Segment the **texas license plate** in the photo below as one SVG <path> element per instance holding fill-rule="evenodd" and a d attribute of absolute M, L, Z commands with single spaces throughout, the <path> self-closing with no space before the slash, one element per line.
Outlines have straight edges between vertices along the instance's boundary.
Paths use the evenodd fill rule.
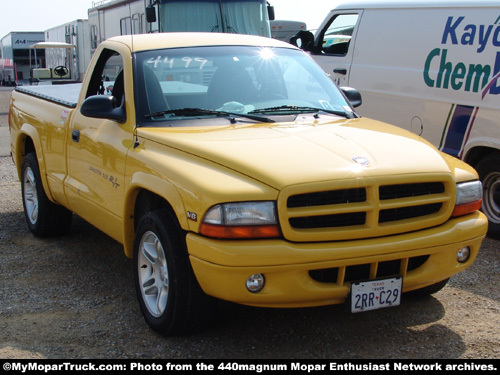
<path fill-rule="evenodd" d="M 378 309 L 387 307 L 398 306 L 401 300 L 402 286 L 402 278 L 400 277 L 380 280 L 374 280 L 365 282 L 351 283 L 351 312 L 354 313 Z"/>

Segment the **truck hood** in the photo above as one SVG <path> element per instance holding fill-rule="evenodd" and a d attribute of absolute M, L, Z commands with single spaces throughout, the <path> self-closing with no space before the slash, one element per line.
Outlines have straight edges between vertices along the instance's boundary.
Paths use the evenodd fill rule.
<path fill-rule="evenodd" d="M 212 126 L 191 128 L 179 127 L 139 128 L 139 137 L 163 144 L 232 169 L 277 189 L 296 184 L 336 180 L 340 179 L 423 173 L 450 173 L 450 169 L 438 150 L 414 134 L 396 127 L 365 118 L 348 120 L 344 119 L 331 121 L 332 117 L 327 121 L 315 120 L 312 115 L 297 116 L 296 121 L 267 124 L 239 124 L 216 127 Z"/>

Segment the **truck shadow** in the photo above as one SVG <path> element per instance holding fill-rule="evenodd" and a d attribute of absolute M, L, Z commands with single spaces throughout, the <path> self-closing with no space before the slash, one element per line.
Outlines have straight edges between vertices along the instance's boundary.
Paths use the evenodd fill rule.
<path fill-rule="evenodd" d="M 343 305 L 298 309 L 268 309 L 248 307 L 220 301 L 216 321 L 203 332 L 187 336 L 165 337 L 156 334 L 148 328 L 139 310 L 133 282 L 132 261 L 124 256 L 122 246 L 79 218 L 75 216 L 71 234 L 60 238 L 36 239 L 27 231 L 22 212 L 0 213 L 0 221 L 9 224 L 0 231 L 2 264 L 1 284 L 5 285 L 0 312 L 6 323 L 0 339 L 21 350 L 32 350 L 48 358 L 226 358 L 316 358 L 458 358 L 467 350 L 461 337 L 442 322 L 446 312 L 439 299 L 432 297 L 419 299 L 403 296 L 402 306 L 358 314 L 348 314 Z M 102 341 L 114 344 L 107 346 L 96 345 Z"/>
<path fill-rule="evenodd" d="M 430 347 L 435 347 L 435 351 L 431 358 L 452 358 L 460 356 L 466 349 L 461 337 L 439 322 L 445 315 L 444 306 L 435 298 L 431 297 L 420 299 L 403 296 L 402 306 L 358 314 L 349 314 L 343 305 L 301 309 L 261 309 L 224 303 L 219 309 L 221 315 L 213 329 L 206 333 L 217 343 L 217 337 L 225 336 L 232 340 L 231 345 L 227 346 L 228 357 L 245 358 L 276 358 L 276 351 L 269 352 L 269 347 L 278 347 L 279 358 L 427 358 L 431 352 Z M 442 343 L 454 343 L 454 346 L 447 346 Z M 425 347 L 424 351 L 419 350 Z"/>

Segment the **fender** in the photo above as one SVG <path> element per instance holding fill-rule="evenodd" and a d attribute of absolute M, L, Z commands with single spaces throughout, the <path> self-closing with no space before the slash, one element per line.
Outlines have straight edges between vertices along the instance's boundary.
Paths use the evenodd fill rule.
<path fill-rule="evenodd" d="M 169 182 L 157 176 L 141 172 L 136 172 L 131 176 L 129 185 L 126 193 L 124 205 L 124 239 L 123 243 L 124 247 L 125 255 L 130 258 L 133 256 L 134 231 L 134 211 L 135 203 L 138 193 L 142 190 L 146 190 L 161 197 L 170 204 L 182 229 L 189 230 L 189 225 L 187 220 L 185 207 L 181 196 L 176 187 Z"/>
<path fill-rule="evenodd" d="M 16 153 L 15 151 L 16 158 L 15 163 L 17 168 L 19 180 L 22 181 L 21 170 L 24 157 L 26 155 L 25 148 L 25 144 L 26 138 L 30 138 L 34 145 L 43 187 L 48 199 L 54 203 L 58 203 L 54 199 L 51 192 L 45 171 L 46 169 L 42 146 L 37 129 L 32 125 L 24 122 L 20 129 L 19 134 L 16 140 Z"/>

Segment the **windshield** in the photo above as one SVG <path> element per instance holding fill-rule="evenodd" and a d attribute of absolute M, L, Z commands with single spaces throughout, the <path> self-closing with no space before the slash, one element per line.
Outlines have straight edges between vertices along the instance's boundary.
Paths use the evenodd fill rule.
<path fill-rule="evenodd" d="M 270 26 L 268 17 L 266 0 L 198 0 L 192 1 L 166 0 L 162 0 L 160 4 L 160 12 L 161 28 L 163 32 L 180 32 L 184 31 L 213 32 L 224 32 L 257 35 L 270 37 Z"/>
<path fill-rule="evenodd" d="M 211 117 L 229 114 L 251 115 L 257 119 L 256 115 L 269 117 L 307 112 L 329 112 L 348 117 L 352 113 L 352 109 L 336 86 L 307 54 L 299 50 L 288 48 L 267 48 L 244 46 L 209 46 L 205 47 L 164 49 L 136 53 L 136 65 L 137 108 L 140 122 L 159 122 Z"/>

